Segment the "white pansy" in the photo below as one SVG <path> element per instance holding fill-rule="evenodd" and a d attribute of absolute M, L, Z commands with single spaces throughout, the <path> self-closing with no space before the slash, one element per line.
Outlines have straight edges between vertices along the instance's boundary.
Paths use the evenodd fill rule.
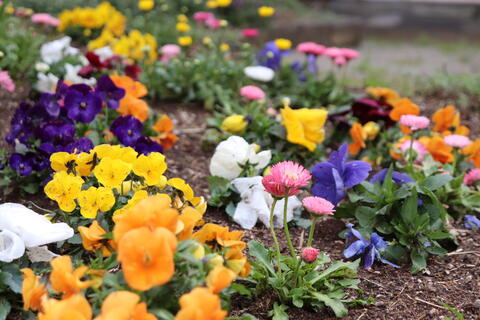
<path fill-rule="evenodd" d="M 68 63 L 64 65 L 66 72 L 64 79 L 65 81 L 70 82 L 74 84 L 79 84 L 81 83 L 89 85 L 95 85 L 96 81 L 95 78 L 90 78 L 86 79 L 78 75 L 78 73 L 82 67 L 81 65 L 77 65 L 75 66 Z"/>
<path fill-rule="evenodd" d="M 101 61 L 103 61 L 112 57 L 113 55 L 114 57 L 114 53 L 112 50 L 110 46 L 107 46 L 94 50 L 94 53 L 98 55 Z"/>
<path fill-rule="evenodd" d="M 23 255 L 25 248 L 33 248 L 45 245 L 51 243 L 68 239 L 73 236 L 73 229 L 64 223 L 52 223 L 45 217 L 28 208 L 23 205 L 14 203 L 5 203 L 0 206 L 0 227 L 2 238 L 0 241 L 0 261 L 4 261 L 16 259 Z M 22 245 L 19 244 L 21 239 Z"/>
<path fill-rule="evenodd" d="M 251 79 L 263 82 L 269 82 L 273 79 L 275 74 L 274 70 L 271 69 L 267 67 L 261 66 L 249 66 L 244 69 L 244 74 Z"/>
<path fill-rule="evenodd" d="M 79 50 L 76 48 L 70 46 L 71 38 L 67 36 L 44 44 L 40 47 L 41 58 L 45 63 L 50 64 L 57 62 L 61 60 L 67 56 L 73 56 L 79 54 Z"/>
<path fill-rule="evenodd" d="M 44 62 L 37 62 L 35 65 L 35 69 L 37 72 L 41 72 L 43 73 L 47 72 L 50 68 L 48 64 Z"/>
<path fill-rule="evenodd" d="M 55 92 L 56 87 L 59 80 L 59 78 L 53 74 L 51 73 L 46 74 L 42 73 L 38 73 L 37 76 L 38 79 L 35 85 L 35 89 L 43 93 L 51 93 Z"/>
<path fill-rule="evenodd" d="M 270 219 L 270 211 L 273 204 L 273 197 L 264 189 L 261 176 L 254 176 L 256 177 L 241 178 L 237 178 L 232 181 L 232 183 L 240 194 L 242 200 L 238 203 L 233 217 L 234 221 L 241 225 L 242 229 L 252 229 L 256 224 L 259 219 L 265 226 L 269 227 Z M 283 215 L 284 199 L 277 201 L 274 211 L 274 226 L 278 228 L 283 227 Z M 288 198 L 287 211 L 287 221 L 291 221 L 293 218 L 293 212 L 302 206 L 296 195 Z"/>
<path fill-rule="evenodd" d="M 210 171 L 211 175 L 220 177 L 231 180 L 237 177 L 241 174 L 242 170 L 241 166 L 242 166 L 248 163 L 254 165 L 255 174 L 268 165 L 271 159 L 271 151 L 263 151 L 256 154 L 255 145 L 251 145 L 241 137 L 237 136 L 231 136 L 226 140 L 221 142 L 217 147 L 210 163 Z"/>

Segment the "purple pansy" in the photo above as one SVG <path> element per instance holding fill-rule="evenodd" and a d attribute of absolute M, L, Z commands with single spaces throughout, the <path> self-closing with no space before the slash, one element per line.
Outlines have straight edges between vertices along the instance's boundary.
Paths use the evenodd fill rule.
<path fill-rule="evenodd" d="M 138 119 L 130 115 L 126 115 L 124 116 L 120 116 L 111 124 L 110 130 L 118 139 L 123 145 L 128 146 L 133 146 L 136 142 L 142 135 L 143 125 Z"/>
<path fill-rule="evenodd" d="M 27 155 L 23 155 L 18 153 L 14 153 L 10 156 L 9 160 L 9 164 L 11 168 L 17 171 L 20 175 L 21 176 L 27 176 L 31 174 L 33 170 L 32 165 L 32 163 L 30 159 Z"/>
<path fill-rule="evenodd" d="M 39 131 L 40 131 L 39 136 L 42 141 L 47 142 L 52 142 L 55 144 L 64 144 L 68 143 L 72 141 L 76 130 L 74 125 L 71 121 L 67 120 L 60 119 L 56 119 L 47 122 L 43 124 Z"/>
<path fill-rule="evenodd" d="M 370 164 L 364 161 L 353 161 L 347 162 L 348 143 L 344 143 L 338 150 L 331 153 L 328 161 L 317 163 L 312 169 L 312 174 L 314 178 L 314 184 L 311 191 L 312 191 L 313 195 L 326 199 L 336 205 L 342 200 L 343 200 L 346 194 L 346 189 L 350 188 L 360 183 L 366 179 L 371 169 Z"/>
<path fill-rule="evenodd" d="M 95 147 L 93 143 L 90 139 L 86 137 L 82 137 L 77 139 L 73 142 L 67 145 L 65 150 L 69 153 L 77 153 L 88 152 Z"/>
<path fill-rule="evenodd" d="M 64 103 L 67 111 L 67 116 L 71 119 L 78 122 L 86 123 L 90 123 L 101 110 L 103 102 L 101 96 L 98 92 L 94 92 L 90 86 L 83 84 L 77 84 L 69 87 L 68 91 L 66 95 Z"/>
<path fill-rule="evenodd" d="M 400 185 L 402 185 L 406 183 L 413 182 L 413 180 L 408 174 L 402 173 L 396 171 L 392 171 L 392 180 L 396 183 Z M 388 173 L 389 168 L 384 168 L 377 173 L 372 177 L 370 179 L 370 183 L 374 184 L 378 181 L 381 185 L 382 184 L 386 177 Z"/>
<path fill-rule="evenodd" d="M 96 91 L 99 92 L 106 103 L 108 108 L 115 109 L 119 108 L 119 101 L 124 97 L 126 92 L 124 88 L 117 87 L 108 75 L 103 75 L 98 79 L 96 87 Z"/>
<path fill-rule="evenodd" d="M 134 148 L 138 153 L 147 155 L 151 153 L 152 152 L 158 152 L 163 153 L 163 146 L 158 143 L 145 136 L 141 136 L 136 142 Z"/>
<path fill-rule="evenodd" d="M 470 229 L 479 229 L 480 227 L 480 219 L 473 215 L 466 215 L 464 218 L 464 224 L 465 228 Z"/>
<path fill-rule="evenodd" d="M 363 263 L 363 267 L 367 269 L 371 268 L 375 260 L 378 260 L 384 263 L 394 267 L 398 268 L 398 266 L 381 257 L 381 253 L 388 247 L 387 243 L 376 233 L 371 234 L 370 240 L 365 239 L 360 232 L 354 229 L 352 223 L 347 225 L 348 230 L 345 234 L 346 238 L 346 248 L 343 253 L 346 258 L 361 258 Z"/>
<path fill-rule="evenodd" d="M 386 127 L 392 127 L 395 123 L 390 117 L 390 112 L 393 108 L 392 106 L 383 100 L 377 100 L 366 98 L 362 98 L 355 101 L 352 105 L 352 111 L 354 116 L 359 120 L 361 124 L 364 124 L 371 121 L 376 122 L 383 121 Z"/>
<path fill-rule="evenodd" d="M 258 61 L 260 65 L 265 66 L 274 70 L 280 69 L 281 65 L 282 57 L 290 51 L 283 51 L 278 48 L 274 41 L 270 41 L 266 42 L 263 49 L 259 51 L 258 56 Z"/>

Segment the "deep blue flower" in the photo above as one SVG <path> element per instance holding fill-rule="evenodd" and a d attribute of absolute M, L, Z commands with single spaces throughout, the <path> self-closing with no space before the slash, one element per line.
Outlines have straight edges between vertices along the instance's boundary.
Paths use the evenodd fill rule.
<path fill-rule="evenodd" d="M 476 229 L 480 228 L 480 219 L 473 215 L 466 215 L 464 218 L 464 224 L 465 228 L 470 229 Z"/>
<path fill-rule="evenodd" d="M 119 116 L 111 125 L 110 130 L 118 139 L 123 145 L 127 146 L 131 146 L 135 145 L 136 141 L 142 136 L 143 124 L 136 118 L 130 115 L 123 116 Z"/>
<path fill-rule="evenodd" d="M 36 171 L 42 171 L 50 167 L 50 160 L 49 157 L 51 156 L 39 151 L 35 152 L 30 152 L 26 153 L 25 157 L 29 159 L 33 170 Z"/>
<path fill-rule="evenodd" d="M 348 144 L 344 143 L 338 150 L 331 153 L 328 161 L 317 163 L 312 169 L 312 174 L 314 178 L 314 184 L 312 188 L 313 195 L 324 198 L 336 205 L 342 200 L 343 200 L 346 194 L 346 189 L 350 188 L 360 183 L 366 179 L 371 169 L 370 164 L 364 161 L 353 161 L 347 162 L 348 152 Z"/>
<path fill-rule="evenodd" d="M 17 141 L 23 144 L 26 144 L 32 133 L 29 126 L 26 126 L 16 125 L 11 127 L 10 131 L 6 137 L 5 138 L 6 142 L 13 146 L 13 145 L 17 144 L 15 142 Z"/>
<path fill-rule="evenodd" d="M 415 181 L 411 178 L 410 178 L 408 174 L 402 173 L 396 171 L 392 171 L 392 180 L 396 183 L 400 185 Z M 377 173 L 370 179 L 370 183 L 374 184 L 378 181 L 381 185 L 383 183 L 388 173 L 389 168 L 384 168 Z"/>
<path fill-rule="evenodd" d="M 54 117 L 58 117 L 60 113 L 60 108 L 61 108 L 59 104 L 58 97 L 54 94 L 47 93 L 43 93 L 40 99 L 38 104 L 43 107 L 48 114 Z"/>
<path fill-rule="evenodd" d="M 258 56 L 258 60 L 259 64 L 270 68 L 274 70 L 280 69 L 281 65 L 282 57 L 289 52 L 287 51 L 283 51 L 278 48 L 274 41 L 266 42 L 263 49 L 259 51 Z"/>
<path fill-rule="evenodd" d="M 31 174 L 33 170 L 32 165 L 30 158 L 25 155 L 23 155 L 18 153 L 14 153 L 10 156 L 9 160 L 9 164 L 11 168 L 15 170 L 22 176 L 27 176 Z"/>
<path fill-rule="evenodd" d="M 291 64 L 291 69 L 295 72 L 297 73 L 298 80 L 302 82 L 306 82 L 305 69 L 304 67 L 300 61 L 296 61 Z"/>
<path fill-rule="evenodd" d="M 95 147 L 93 143 L 90 139 L 86 137 L 82 137 L 77 139 L 73 142 L 67 145 L 65 149 L 66 152 L 71 153 L 77 153 L 88 152 Z"/>
<path fill-rule="evenodd" d="M 56 119 L 47 122 L 42 125 L 39 131 L 39 138 L 44 142 L 51 142 L 54 144 L 58 144 L 65 145 L 73 141 L 73 139 L 76 130 L 74 125 L 71 121 L 67 120 L 60 119 Z"/>
<path fill-rule="evenodd" d="M 151 153 L 152 152 L 158 152 L 163 153 L 163 147 L 159 143 L 152 141 L 150 138 L 143 136 L 137 140 L 135 145 L 134 148 L 138 153 L 147 155 Z"/>
<path fill-rule="evenodd" d="M 71 119 L 78 122 L 86 123 L 90 123 L 101 110 L 103 101 L 100 94 L 97 92 L 93 92 L 91 87 L 87 85 L 83 84 L 77 84 L 69 87 L 68 91 L 66 95 L 64 103 L 67 111 L 67 116 Z"/>
<path fill-rule="evenodd" d="M 347 242 L 346 243 L 346 248 L 343 253 L 346 258 L 361 258 L 363 263 L 363 267 L 367 269 L 371 268 L 375 260 L 378 260 L 384 263 L 394 267 L 398 268 L 398 266 L 381 257 L 381 253 L 388 247 L 387 243 L 376 233 L 372 233 L 370 240 L 365 239 L 360 232 L 354 229 L 352 224 L 348 224 L 347 227 L 349 229 L 345 234 Z"/>
<path fill-rule="evenodd" d="M 96 87 L 96 91 L 99 92 L 109 108 L 113 109 L 117 109 L 119 106 L 119 101 L 124 97 L 126 92 L 124 88 L 117 87 L 108 75 L 103 75 L 98 79 Z"/>

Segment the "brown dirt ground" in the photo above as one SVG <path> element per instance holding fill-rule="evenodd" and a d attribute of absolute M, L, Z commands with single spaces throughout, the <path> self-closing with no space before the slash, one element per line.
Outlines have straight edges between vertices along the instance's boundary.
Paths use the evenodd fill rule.
<path fill-rule="evenodd" d="M 369 306 L 352 308 L 345 319 L 377 319 L 382 320 L 419 319 L 443 319 L 454 316 L 443 307 L 442 302 L 447 304 L 463 313 L 466 319 L 480 319 L 480 231 L 463 230 L 459 225 L 459 249 L 448 256 L 430 258 L 428 271 L 415 275 L 410 275 L 408 265 L 397 270 L 385 265 L 375 265 L 372 271 L 360 269 L 359 277 L 362 281 L 360 285 L 365 297 L 373 297 L 376 301 Z M 209 195 L 206 181 L 211 152 L 202 150 L 200 141 L 206 126 L 204 120 L 209 114 L 196 104 L 157 104 L 155 109 L 165 112 L 174 120 L 180 140 L 174 148 L 166 153 L 169 166 L 168 175 L 181 177 L 191 184 L 197 195 Z M 313 245 L 328 253 L 332 259 L 342 259 L 343 241 L 336 235 L 345 227 L 340 220 L 326 219 L 318 223 Z M 270 293 L 253 299 L 235 298 L 232 304 L 231 316 L 238 316 L 247 311 L 261 319 L 267 319 L 266 314 L 273 304 L 275 297 Z M 8 129 L 5 120 L 10 118 L 16 102 L 23 97 L 4 96 L 0 101 L 1 116 L 0 121 L 0 137 L 2 141 Z M 289 313 L 291 320 L 335 319 L 334 315 L 326 310 L 311 311 L 302 309 L 290 308 Z M 206 221 L 228 225 L 232 229 L 238 230 L 239 226 L 229 220 L 223 211 L 210 207 L 206 214 Z M 245 240 L 259 240 L 270 246 L 272 245 L 268 230 L 260 225 L 245 233 Z M 444 106 L 447 97 L 428 97 L 423 101 L 429 110 Z M 298 247 L 303 229 L 293 227 L 292 234 Z M 466 122 L 473 124 L 478 121 L 478 113 L 471 112 Z M 282 251 L 287 252 L 285 239 L 280 233 Z M 480 128 L 472 126 L 478 135 Z M 48 206 L 48 202 L 41 205 Z M 35 199 L 41 200 L 42 196 Z"/>

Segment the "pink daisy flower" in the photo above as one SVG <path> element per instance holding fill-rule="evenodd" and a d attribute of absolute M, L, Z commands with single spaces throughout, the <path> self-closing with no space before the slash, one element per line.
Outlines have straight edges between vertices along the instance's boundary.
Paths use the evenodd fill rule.
<path fill-rule="evenodd" d="M 480 180 L 480 168 L 476 168 L 474 169 L 473 169 L 466 174 L 465 174 L 463 183 L 466 185 L 470 185 L 475 183 L 475 182 Z"/>
<path fill-rule="evenodd" d="M 332 203 L 325 199 L 320 197 L 313 196 L 309 196 L 309 197 L 304 198 L 302 202 L 304 207 L 311 213 L 317 215 L 333 215 L 334 210 L 334 206 Z"/>
<path fill-rule="evenodd" d="M 344 57 L 349 60 L 355 59 L 359 57 L 359 52 L 356 50 L 348 48 L 342 48 L 341 50 Z"/>
<path fill-rule="evenodd" d="M 260 88 L 255 86 L 250 85 L 246 86 L 245 86 L 240 89 L 240 95 L 245 98 L 252 101 L 264 99 L 265 95 L 264 91 Z"/>
<path fill-rule="evenodd" d="M 302 259 L 307 263 L 313 263 L 317 258 L 319 254 L 319 250 L 314 248 L 308 247 L 310 248 L 305 248 L 302 252 Z"/>
<path fill-rule="evenodd" d="M 400 124 L 406 126 L 410 127 L 411 131 L 412 130 L 424 129 L 428 127 L 430 123 L 430 120 L 426 117 L 422 116 L 408 115 L 402 115 L 400 119 Z"/>
<path fill-rule="evenodd" d="M 0 87 L 2 87 L 9 92 L 14 92 L 16 88 L 15 84 L 9 75 L 7 71 L 0 70 Z"/>
<path fill-rule="evenodd" d="M 318 43 L 312 42 L 303 42 L 298 45 L 296 49 L 299 52 L 307 54 L 321 55 L 325 50 L 326 49 L 325 46 L 317 44 Z"/>
<path fill-rule="evenodd" d="M 468 138 L 468 137 L 460 135 L 454 134 L 453 135 L 449 135 L 444 137 L 444 141 L 446 145 L 451 146 L 449 147 L 463 148 L 467 146 L 473 142 Z"/>
<path fill-rule="evenodd" d="M 214 18 L 214 16 L 212 13 L 208 12 L 199 11 L 199 12 L 194 13 L 193 17 L 195 21 L 199 24 L 203 24 L 208 20 Z"/>
<path fill-rule="evenodd" d="M 38 14 L 34 14 L 31 16 L 31 20 L 32 22 L 46 25 L 56 27 L 60 24 L 60 21 L 56 18 L 46 13 L 36 13 Z"/>
<path fill-rule="evenodd" d="M 180 46 L 179 46 L 175 44 L 167 44 L 163 46 L 162 46 L 160 50 L 162 55 L 161 59 L 159 59 L 163 62 L 167 62 L 174 58 L 175 57 L 180 54 L 181 50 Z"/>
<path fill-rule="evenodd" d="M 343 53 L 342 49 L 335 47 L 329 47 L 324 50 L 323 55 L 324 55 L 333 59 L 334 59 L 340 56 L 343 56 Z"/>
<path fill-rule="evenodd" d="M 428 149 L 427 148 L 424 144 L 417 140 L 414 140 L 412 146 L 413 150 L 416 152 L 417 156 L 417 162 L 421 162 L 426 154 L 428 153 Z M 403 153 L 407 151 L 410 148 L 411 140 L 405 140 L 405 141 L 401 143 L 400 148 L 401 152 Z"/>
<path fill-rule="evenodd" d="M 254 38 L 258 36 L 259 34 L 259 30 L 254 28 L 247 28 L 242 30 L 242 36 L 245 38 Z"/>
<path fill-rule="evenodd" d="M 269 193 L 276 197 L 281 197 L 298 195 L 300 192 L 300 188 L 309 185 L 311 178 L 311 173 L 299 164 L 291 161 L 284 161 L 274 165 L 270 170 L 270 174 L 262 178 L 262 183 L 266 190 Z"/>
<path fill-rule="evenodd" d="M 335 57 L 333 61 L 335 65 L 340 66 L 346 65 L 348 62 L 348 61 L 345 57 L 341 56 L 336 56 L 338 57 Z"/>

